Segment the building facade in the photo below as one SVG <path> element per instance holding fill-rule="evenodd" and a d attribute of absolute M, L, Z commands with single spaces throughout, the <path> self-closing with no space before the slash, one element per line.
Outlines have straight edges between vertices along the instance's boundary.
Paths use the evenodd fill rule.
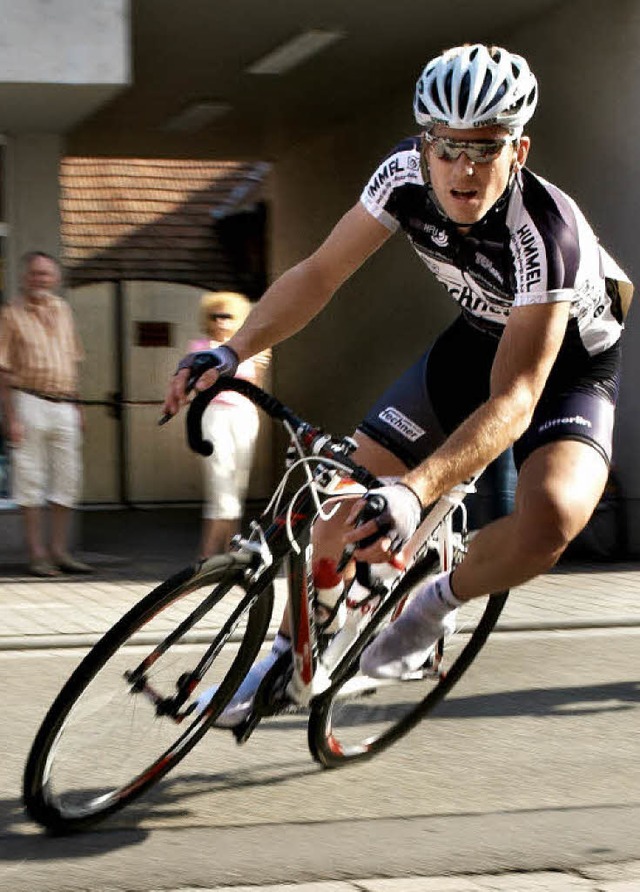
<path fill-rule="evenodd" d="M 5 38 L 0 52 L 1 232 L 4 295 L 15 291 L 16 258 L 34 246 L 60 254 L 60 168 L 64 157 L 241 159 L 269 163 L 268 276 L 274 277 L 315 247 L 336 220 L 357 198 L 372 169 L 401 136 L 412 131 L 411 94 L 414 79 L 425 60 L 446 45 L 479 40 L 497 42 L 527 56 L 540 81 L 540 106 L 532 126 L 531 167 L 575 197 L 603 242 L 634 281 L 640 280 L 635 224 L 637 197 L 636 130 L 640 129 L 640 5 L 634 0 L 603 4 L 597 0 L 534 0 L 527 4 L 476 3 L 462 21 L 453 12 L 410 0 L 403 12 L 382 0 L 373 0 L 357 22 L 358 4 L 329 4 L 330 10 L 305 0 L 278 10 L 254 0 L 255 27 L 247 28 L 239 9 L 193 0 L 178 5 L 162 0 L 21 0 L 0 0 Z M 454 311 L 399 237 L 380 251 L 306 330 L 275 350 L 272 381 L 279 395 L 294 408 L 336 432 L 350 432 L 375 394 L 417 355 Z M 629 531 L 631 553 L 640 554 L 640 471 L 636 460 L 640 439 L 635 383 L 640 377 L 638 307 L 633 305 L 625 334 L 624 373 L 614 460 Z M 301 28 L 323 28 L 343 19 L 343 41 L 292 73 L 259 77 L 245 63 Z M 228 115 L 198 130 L 180 130 L 166 122 L 167 111 L 193 101 L 202 110 Z M 104 310 L 96 299 L 87 315 L 85 338 L 90 356 L 98 357 L 102 345 L 92 333 Z M 180 313 L 185 326 L 193 306 L 157 293 L 162 312 Z M 374 358 L 382 341 L 385 364 Z M 158 387 L 169 363 L 167 358 L 158 373 Z M 104 477 L 114 473 L 112 463 L 104 462 Z M 149 284 L 131 285 L 142 294 Z"/>

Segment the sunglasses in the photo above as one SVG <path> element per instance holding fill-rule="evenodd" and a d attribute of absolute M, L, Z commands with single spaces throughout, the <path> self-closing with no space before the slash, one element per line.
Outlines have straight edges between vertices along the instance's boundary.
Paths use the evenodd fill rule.
<path fill-rule="evenodd" d="M 234 318 L 233 315 L 234 314 L 222 312 L 213 312 L 208 314 L 208 318 L 211 320 L 230 320 Z"/>
<path fill-rule="evenodd" d="M 488 163 L 496 159 L 500 154 L 505 145 L 515 142 L 517 138 L 513 136 L 488 140 L 459 140 L 447 137 L 424 134 L 424 141 L 431 146 L 437 158 L 447 161 L 456 161 L 463 152 L 471 163 Z"/>

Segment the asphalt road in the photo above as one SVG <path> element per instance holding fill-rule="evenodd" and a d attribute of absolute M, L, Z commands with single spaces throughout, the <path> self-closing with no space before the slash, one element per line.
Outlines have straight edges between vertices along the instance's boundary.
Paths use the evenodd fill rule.
<path fill-rule="evenodd" d="M 640 688 L 638 665 L 639 629 L 597 631 L 495 634 L 475 666 L 435 716 L 378 759 L 344 771 L 320 771 L 309 758 L 303 717 L 284 717 L 264 724 L 245 747 L 238 747 L 228 734 L 213 731 L 155 792 L 94 830 L 72 838 L 49 838 L 23 818 L 20 801 L 20 778 L 25 756 L 45 709 L 80 656 L 77 651 L 0 653 L 3 706 L 0 770 L 0 889 L 15 892 L 107 892 L 222 885 L 512 870 L 566 869 L 588 862 L 640 859 Z"/>

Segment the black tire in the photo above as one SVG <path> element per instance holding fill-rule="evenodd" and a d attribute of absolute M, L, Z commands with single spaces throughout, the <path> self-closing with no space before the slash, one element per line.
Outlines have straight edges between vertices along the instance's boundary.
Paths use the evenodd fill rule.
<path fill-rule="evenodd" d="M 407 733 L 443 699 L 471 664 L 483 646 L 496 623 L 508 596 L 508 592 L 496 594 L 486 599 L 475 599 L 459 611 L 459 627 L 447 641 L 439 643 L 430 665 L 412 680 L 379 681 L 360 674 L 358 668 L 360 655 L 373 636 L 385 626 L 396 607 L 433 573 L 433 560 L 426 558 L 415 565 L 400 583 L 390 599 L 354 645 L 349 660 L 349 665 L 327 691 L 312 700 L 308 731 L 308 744 L 314 759 L 326 768 L 335 768 L 371 758 L 385 749 Z"/>
<path fill-rule="evenodd" d="M 26 764 L 23 782 L 24 803 L 30 818 L 56 834 L 79 831 L 121 809 L 166 775 L 197 743 L 229 701 L 254 660 L 268 629 L 273 607 L 273 590 L 270 577 L 262 579 L 247 591 L 246 572 L 250 559 L 244 555 L 224 555 L 176 574 L 139 602 L 91 649 L 67 681 L 48 712 L 36 736 Z M 178 691 L 178 681 L 197 667 L 215 638 L 217 647 L 197 688 L 186 690 L 176 718 L 166 715 Z M 198 696 L 215 683 L 219 687 L 204 710 L 194 709 Z"/>

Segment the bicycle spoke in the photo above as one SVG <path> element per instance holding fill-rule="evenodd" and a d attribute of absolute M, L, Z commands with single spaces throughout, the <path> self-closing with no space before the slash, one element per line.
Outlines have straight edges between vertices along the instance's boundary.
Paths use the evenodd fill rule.
<path fill-rule="evenodd" d="M 329 725 L 333 747 L 347 753 L 365 750 L 375 741 L 404 721 L 414 712 L 416 705 L 423 701 L 441 681 L 460 654 L 468 641 L 470 634 L 477 625 L 485 608 L 486 599 L 478 599 L 459 611 L 457 630 L 448 640 L 434 648 L 423 668 L 406 676 L 400 680 L 383 679 L 379 680 L 369 678 L 358 671 L 336 693 L 329 715 Z"/>
<path fill-rule="evenodd" d="M 240 645 L 254 616 L 250 611 L 256 597 L 247 597 L 239 572 L 230 569 L 227 561 L 215 585 L 209 578 L 166 595 L 159 609 L 153 605 L 127 616 L 92 650 L 64 688 L 39 732 L 25 772 L 25 800 L 33 817 L 48 826 L 71 826 L 116 809 L 167 772 L 199 739 L 211 717 L 219 712 L 244 676 L 246 665 L 237 672 L 237 679 L 229 680 L 227 675 L 238 659 Z M 197 708 L 197 699 L 208 689 L 219 685 L 218 692 L 204 711 Z M 209 608 L 206 613 L 199 607 L 206 598 Z M 178 640 L 173 633 L 176 628 L 182 629 Z"/>

